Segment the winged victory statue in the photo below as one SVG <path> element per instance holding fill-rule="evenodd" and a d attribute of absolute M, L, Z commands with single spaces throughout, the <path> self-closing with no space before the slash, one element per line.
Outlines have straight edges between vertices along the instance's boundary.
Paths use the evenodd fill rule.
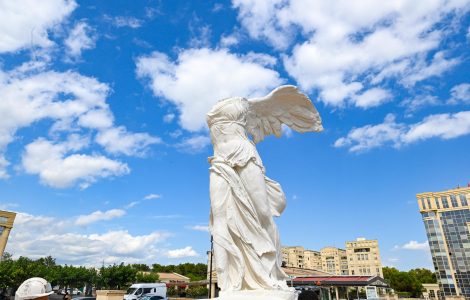
<path fill-rule="evenodd" d="M 282 123 L 299 132 L 319 132 L 323 130 L 321 117 L 308 97 L 299 91 L 295 86 L 285 85 L 277 88 L 263 98 L 246 99 L 241 97 L 235 97 L 222 100 L 215 104 L 206 116 L 215 155 L 210 158 L 210 195 L 211 205 L 210 228 L 214 243 L 214 254 L 218 285 L 221 290 L 221 299 L 239 299 L 240 293 L 252 293 L 244 299 L 263 299 L 263 297 L 273 299 L 294 299 L 293 292 L 286 284 L 287 276 L 281 268 L 282 255 L 278 231 L 273 218 L 280 216 L 286 205 L 285 196 L 279 183 L 267 177 L 262 161 L 254 144 L 263 140 L 265 136 L 273 134 L 279 138 L 282 134 Z"/>

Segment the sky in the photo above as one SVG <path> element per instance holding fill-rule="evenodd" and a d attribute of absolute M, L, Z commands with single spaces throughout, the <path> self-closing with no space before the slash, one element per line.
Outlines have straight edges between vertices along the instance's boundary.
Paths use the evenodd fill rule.
<path fill-rule="evenodd" d="M 361 237 L 379 240 L 382 264 L 405 270 L 418 267 L 433 269 L 424 228 L 414 196 L 418 193 L 450 189 L 470 183 L 470 78 L 469 74 L 470 2 L 463 0 L 332 1 L 328 0 L 136 1 L 98 1 L 42 0 L 40 5 L 34 0 L 0 1 L 0 208 L 18 213 L 6 250 L 14 255 L 35 258 L 52 255 L 58 263 L 91 266 L 118 263 L 176 264 L 184 262 L 205 262 L 210 243 L 208 224 L 210 205 L 207 157 L 213 155 L 204 115 L 217 100 L 233 96 L 260 97 L 282 84 L 295 85 L 312 99 L 323 120 L 324 132 L 300 134 L 284 127 L 282 138 L 269 137 L 257 145 L 269 177 L 280 182 L 287 196 L 287 209 L 277 221 L 283 245 L 300 245 L 315 251 L 327 246 L 345 247 L 345 242 Z"/>

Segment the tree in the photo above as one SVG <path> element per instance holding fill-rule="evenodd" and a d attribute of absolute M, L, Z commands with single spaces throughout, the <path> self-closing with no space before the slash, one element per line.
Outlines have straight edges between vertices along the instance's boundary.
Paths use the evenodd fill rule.
<path fill-rule="evenodd" d="M 413 269 L 409 271 L 410 275 L 414 276 L 419 282 L 423 284 L 426 283 L 437 283 L 436 274 L 427 269 L 423 268 L 416 268 L 418 269 Z"/>
<path fill-rule="evenodd" d="M 135 282 L 136 278 L 137 270 L 130 265 L 124 265 L 124 262 L 119 265 L 114 265 L 106 267 L 103 266 L 100 270 L 98 281 L 100 287 L 111 289 L 125 289 Z"/>
<path fill-rule="evenodd" d="M 414 273 L 410 272 L 405 272 L 397 270 L 396 268 L 384 267 L 383 270 L 384 278 L 389 285 L 398 293 L 403 292 L 408 293 L 412 297 L 420 297 L 423 289 L 422 283 L 415 277 Z"/>
<path fill-rule="evenodd" d="M 150 271 L 150 267 L 146 264 L 132 264 L 131 266 L 138 271 L 143 271 L 147 272 Z"/>
<path fill-rule="evenodd" d="M 136 282 L 141 283 L 153 283 L 158 282 L 159 278 L 159 275 L 155 273 L 150 273 L 138 272 L 136 276 Z"/>

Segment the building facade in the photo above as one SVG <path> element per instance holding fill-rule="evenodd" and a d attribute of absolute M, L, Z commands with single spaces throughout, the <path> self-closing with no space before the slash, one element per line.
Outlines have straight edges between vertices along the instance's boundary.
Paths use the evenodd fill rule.
<path fill-rule="evenodd" d="M 379 248 L 377 240 L 367 240 L 364 238 L 359 238 L 355 241 L 346 242 L 346 250 L 334 247 L 325 247 L 319 251 L 305 249 L 301 246 L 283 247 L 282 250 L 283 266 L 290 267 L 301 268 L 315 270 L 326 272 L 337 275 L 361 275 L 378 276 L 383 277 Z"/>
<path fill-rule="evenodd" d="M 364 238 L 358 238 L 354 241 L 350 241 L 346 242 L 346 249 L 348 260 L 348 265 L 349 275 L 377 275 L 383 277 L 382 267 L 380 258 L 380 254 L 377 240 L 367 240 Z"/>
<path fill-rule="evenodd" d="M 13 225 L 16 215 L 15 213 L 6 211 L 1 211 L 0 209 L 0 258 L 3 256 L 4 252 L 10 232 L 13 227 Z"/>
<path fill-rule="evenodd" d="M 282 247 L 281 251 L 282 253 L 283 265 L 287 267 L 304 268 L 304 254 L 305 250 L 304 247 L 298 246 L 290 246 L 288 247 Z"/>
<path fill-rule="evenodd" d="M 309 250 L 304 250 L 303 259 L 304 257 L 304 267 L 305 269 L 318 270 L 322 270 L 322 266 L 321 253 L 317 251 Z"/>
<path fill-rule="evenodd" d="M 332 274 L 341 275 L 349 275 L 348 268 L 348 263 L 346 250 L 340 248 L 332 247 L 326 247 L 321 249 L 320 254 L 321 254 L 322 270 Z"/>
<path fill-rule="evenodd" d="M 422 216 L 428 239 L 428 241 L 440 289 L 441 297 L 463 296 L 466 299 L 470 299 L 470 209 L 469 205 L 470 199 L 470 187 L 465 188 L 458 188 L 441 192 L 433 192 L 421 193 L 416 195 L 420 212 Z"/>

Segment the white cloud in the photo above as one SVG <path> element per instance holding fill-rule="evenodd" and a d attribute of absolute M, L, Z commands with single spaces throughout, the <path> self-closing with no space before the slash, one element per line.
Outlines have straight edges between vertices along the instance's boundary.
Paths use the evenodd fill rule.
<path fill-rule="evenodd" d="M 39 121 L 44 120 L 53 121 L 48 134 L 56 140 L 61 137 L 61 133 L 84 131 L 90 133 L 98 132 L 96 140 L 107 151 L 114 154 L 137 155 L 144 154 L 148 145 L 160 142 L 159 138 L 151 136 L 145 133 L 130 133 L 122 126 L 114 127 L 114 117 L 106 101 L 110 91 L 109 86 L 91 77 L 86 77 L 74 72 L 64 72 L 44 71 L 44 64 L 28 62 L 8 72 L 0 71 L 0 114 L 5 117 L 0 118 L 0 178 L 8 178 L 7 170 L 9 163 L 6 156 L 8 145 L 14 141 L 18 130 L 30 126 Z M 69 157 L 63 161 L 66 150 L 60 150 L 61 156 L 55 156 L 66 164 L 83 162 L 90 164 L 98 163 L 117 170 L 117 165 L 112 166 L 112 161 L 97 155 L 90 156 L 76 155 Z M 60 140 L 55 142 L 60 145 Z"/>
<path fill-rule="evenodd" d="M 148 146 L 152 144 L 161 143 L 161 139 L 156 137 L 151 136 L 146 133 L 131 133 L 127 132 L 126 128 L 122 126 L 118 126 L 120 127 L 109 128 L 102 130 L 97 134 L 96 138 L 96 142 L 104 147 L 109 153 L 118 154 L 124 154 L 130 156 L 143 156 Z"/>
<path fill-rule="evenodd" d="M 354 96 L 355 104 L 356 106 L 364 108 L 367 108 L 381 105 L 383 103 L 388 101 L 392 99 L 392 94 L 387 90 L 386 90 L 379 88 L 373 88 L 368 90 L 367 90 L 360 95 L 358 95 Z"/>
<path fill-rule="evenodd" d="M 400 107 L 401 106 L 405 107 L 407 113 L 409 114 L 421 108 L 426 107 L 440 105 L 441 101 L 436 96 L 432 95 L 419 95 L 412 98 L 406 99 L 400 103 Z"/>
<path fill-rule="evenodd" d="M 143 21 L 134 17 L 119 16 L 111 17 L 107 15 L 104 16 L 104 17 L 106 21 L 110 22 L 110 23 L 119 28 L 124 27 L 129 27 L 133 29 L 135 29 L 141 27 L 143 23 Z"/>
<path fill-rule="evenodd" d="M 45 47 L 53 46 L 53 42 L 48 37 L 48 32 L 65 20 L 78 5 L 72 0 L 45 0 L 41 1 L 39 6 L 37 1 L 33 0 L 16 0 L 14 1 L 2 1 L 0 12 L 0 52 L 11 52 L 34 46 Z"/>
<path fill-rule="evenodd" d="M 204 48 L 201 49 L 191 49 L 180 52 L 176 61 L 171 61 L 169 57 L 159 52 L 154 52 L 149 56 L 140 57 L 137 61 L 137 73 L 139 77 L 151 79 L 149 83 L 155 96 L 164 98 L 177 106 L 180 112 L 180 122 L 183 128 L 192 131 L 202 130 L 205 126 L 205 115 L 212 105 L 221 99 L 233 96 L 242 96 L 247 97 L 264 95 L 273 88 L 283 82 L 279 74 L 266 66 L 266 54 L 262 63 L 259 56 L 251 55 L 236 55 L 231 53 L 226 49 L 215 50 Z"/>
<path fill-rule="evenodd" d="M 180 258 L 193 257 L 198 256 L 197 252 L 190 246 L 188 246 L 186 247 L 181 249 L 169 250 L 167 253 L 167 257 L 170 258 Z"/>
<path fill-rule="evenodd" d="M 415 250 L 429 250 L 429 246 L 427 241 L 420 243 L 416 241 L 412 240 L 407 243 L 401 246 L 397 245 L 393 248 L 396 249 Z"/>
<path fill-rule="evenodd" d="M 395 146 L 399 146 L 401 137 L 404 131 L 404 124 L 396 124 L 394 115 L 389 114 L 385 119 L 384 123 L 376 125 L 367 125 L 363 127 L 352 129 L 346 137 L 339 138 L 334 145 L 336 147 L 349 147 L 349 151 L 354 152 L 362 151 L 384 145 L 390 143 Z"/>
<path fill-rule="evenodd" d="M 211 144 L 211 141 L 209 137 L 205 135 L 198 135 L 183 139 L 183 141 L 177 144 L 176 147 L 185 152 L 193 153 L 197 153 L 203 151 L 207 146 Z"/>
<path fill-rule="evenodd" d="M 240 42 L 240 35 L 236 33 L 234 33 L 226 36 L 222 36 L 219 42 L 222 48 L 227 48 L 236 45 Z"/>
<path fill-rule="evenodd" d="M 410 128 L 403 138 L 404 143 L 409 143 L 436 137 L 444 139 L 450 139 L 469 134 L 470 132 L 470 111 L 463 111 L 453 114 L 439 114 L 428 116 L 421 122 L 411 125 Z"/>
<path fill-rule="evenodd" d="M 171 113 L 166 114 L 163 118 L 163 121 L 166 123 L 170 123 L 174 120 L 175 116 L 175 114 Z"/>
<path fill-rule="evenodd" d="M 76 59 L 80 58 L 82 51 L 94 48 L 96 41 L 96 37 L 93 33 L 92 29 L 89 25 L 82 21 L 77 23 L 74 28 L 70 31 L 69 36 L 65 39 L 64 43 L 66 47 L 68 55 L 72 58 Z"/>
<path fill-rule="evenodd" d="M 57 218 L 42 216 L 36 216 L 25 213 L 18 213 L 9 240 L 6 251 L 12 253 L 15 257 L 24 256 L 32 258 L 38 258 L 50 255 L 57 259 L 59 263 L 65 263 L 77 265 L 101 266 L 104 260 L 105 264 L 119 263 L 123 261 L 127 263 L 150 263 L 167 253 L 158 248 L 158 244 L 166 239 L 170 234 L 157 231 L 142 235 L 133 235 L 126 230 L 110 231 L 104 233 L 84 234 L 78 233 L 73 223 Z"/>
<path fill-rule="evenodd" d="M 423 119 L 423 121 L 413 124 L 407 125 L 403 123 L 396 123 L 394 115 L 388 115 L 383 123 L 375 125 L 367 125 L 363 127 L 352 129 L 346 137 L 339 138 L 334 145 L 336 147 L 348 147 L 350 152 L 358 152 L 390 144 L 395 147 L 420 141 L 432 138 L 451 139 L 470 134 L 470 111 L 464 111 L 452 114 L 439 114 L 431 115 Z"/>
<path fill-rule="evenodd" d="M 147 200 L 158 199 L 162 197 L 161 195 L 157 194 L 149 194 L 142 198 L 144 199 L 141 200 Z M 131 208 L 141 203 L 143 201 L 133 201 L 131 202 L 125 206 L 126 209 Z"/>
<path fill-rule="evenodd" d="M 65 188 L 70 187 L 78 183 L 81 188 L 86 188 L 99 178 L 104 178 L 112 176 L 121 176 L 129 173 L 131 171 L 126 164 L 98 155 L 73 154 L 67 155 L 68 153 L 77 151 L 88 145 L 86 141 L 74 139 L 63 143 L 56 144 L 41 138 L 40 138 L 26 146 L 25 151 L 22 156 L 22 165 L 27 174 L 38 174 L 42 183 L 55 188 Z"/>
<path fill-rule="evenodd" d="M 162 196 L 158 194 L 152 194 L 154 193 L 147 195 L 142 199 L 147 200 L 158 199 L 162 197 Z"/>
<path fill-rule="evenodd" d="M 197 231 L 209 232 L 209 226 L 195 225 L 190 227 L 189 228 L 189 229 Z"/>
<path fill-rule="evenodd" d="M 105 221 L 110 220 L 124 216 L 126 213 L 124 210 L 120 209 L 112 209 L 107 211 L 103 212 L 99 210 L 87 215 L 82 215 L 78 216 L 75 222 L 76 225 L 81 226 L 86 226 L 99 221 Z"/>
<path fill-rule="evenodd" d="M 405 87 L 410 88 L 417 82 L 433 76 L 439 76 L 457 64 L 460 60 L 447 56 L 445 51 L 437 51 L 442 42 L 451 32 L 450 26 L 443 25 L 442 20 L 447 21 L 468 11 L 470 7 L 465 1 L 434 1 L 424 4 L 412 0 L 381 2 L 370 0 L 348 1 L 339 1 L 271 0 L 267 1 L 245 0 L 232 0 L 233 6 L 238 9 L 238 17 L 242 25 L 252 38 L 266 40 L 278 49 L 290 49 L 293 45 L 293 50 L 285 55 L 283 59 L 286 70 L 299 84 L 302 89 L 308 91 L 319 90 L 320 99 L 331 106 L 343 106 L 348 103 L 363 107 L 369 107 L 381 104 L 383 101 L 362 98 L 356 95 L 368 93 L 363 90 L 378 89 L 380 84 L 394 78 Z M 292 45 L 297 36 L 303 37 L 299 43 Z"/>
<path fill-rule="evenodd" d="M 470 104 L 470 84 L 468 83 L 463 83 L 453 87 L 451 90 L 451 97 L 448 101 L 449 104 Z"/>

